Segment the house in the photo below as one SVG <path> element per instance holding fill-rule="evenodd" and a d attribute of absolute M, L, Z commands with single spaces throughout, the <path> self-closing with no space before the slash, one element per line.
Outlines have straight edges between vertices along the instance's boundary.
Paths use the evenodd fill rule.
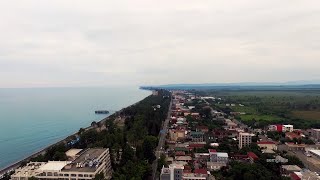
<path fill-rule="evenodd" d="M 287 148 L 289 151 L 296 151 L 300 150 L 301 151 L 305 151 L 306 145 L 304 144 L 297 144 L 288 142 L 287 144 L 286 142 Z"/>
<path fill-rule="evenodd" d="M 207 126 L 197 126 L 196 129 L 196 131 L 198 131 L 206 133 L 210 130 L 209 129 Z"/>
<path fill-rule="evenodd" d="M 291 132 L 295 129 L 293 129 L 293 125 L 284 125 L 279 124 L 275 125 L 270 125 L 268 129 L 270 130 L 268 131 L 272 131 L 285 132 Z"/>
<path fill-rule="evenodd" d="M 251 163 L 253 163 L 259 159 L 257 155 L 256 154 L 252 152 L 248 152 L 247 154 L 249 159 Z"/>
<path fill-rule="evenodd" d="M 314 140 L 319 142 L 320 140 L 320 129 L 311 129 L 310 135 L 311 133 L 311 138 L 314 139 Z"/>
<path fill-rule="evenodd" d="M 256 144 L 262 149 L 262 152 L 267 153 L 273 152 L 274 154 L 274 152 L 272 151 L 277 150 L 277 144 L 275 142 L 271 141 L 261 141 Z"/>
<path fill-rule="evenodd" d="M 285 136 L 287 136 L 285 137 L 291 139 L 289 140 L 297 139 L 301 139 L 302 137 L 300 132 L 286 132 Z"/>
<path fill-rule="evenodd" d="M 290 173 L 290 178 L 293 180 L 319 180 L 320 178 L 320 177 L 316 172 L 306 171 L 303 171 L 299 172 L 294 172 Z"/>
<path fill-rule="evenodd" d="M 228 137 L 229 136 L 228 131 L 224 130 L 217 129 L 213 131 L 214 135 L 214 137 L 218 139 L 222 139 Z"/>
<path fill-rule="evenodd" d="M 281 174 L 284 175 L 289 175 L 291 173 L 296 172 L 300 172 L 302 170 L 299 166 L 295 165 L 282 165 L 281 168 Z"/>
<path fill-rule="evenodd" d="M 197 149 L 204 148 L 204 146 L 207 144 L 203 143 L 191 143 L 188 145 L 188 149 L 191 150 Z"/>
<path fill-rule="evenodd" d="M 188 163 L 192 161 L 192 157 L 188 156 L 176 156 L 175 159 L 176 161 L 180 161 L 187 162 Z"/>
<path fill-rule="evenodd" d="M 183 140 L 186 138 L 186 134 L 185 136 L 186 131 L 184 130 L 170 129 L 169 132 L 170 140 L 173 141 L 178 141 L 178 139 Z"/>

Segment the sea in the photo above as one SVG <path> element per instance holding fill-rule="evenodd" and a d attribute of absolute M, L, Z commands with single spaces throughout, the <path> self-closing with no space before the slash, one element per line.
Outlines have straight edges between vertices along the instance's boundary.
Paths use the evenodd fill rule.
<path fill-rule="evenodd" d="M 0 169 L 2 169 L 60 140 L 77 131 L 82 127 L 89 127 L 92 121 L 98 121 L 123 108 L 135 103 L 150 95 L 150 91 L 141 90 L 137 87 L 92 87 L 88 88 L 28 88 L 6 89 L 0 89 Z M 94 110 L 110 110 L 109 115 L 95 115 Z"/>

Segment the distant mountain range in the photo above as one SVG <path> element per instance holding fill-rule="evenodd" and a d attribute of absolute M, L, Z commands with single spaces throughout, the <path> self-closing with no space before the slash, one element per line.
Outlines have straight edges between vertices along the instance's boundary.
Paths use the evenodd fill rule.
<path fill-rule="evenodd" d="M 298 81 L 282 82 L 284 83 L 278 82 L 251 82 L 229 83 L 212 83 L 190 84 L 173 84 L 149 86 L 141 86 L 142 89 L 155 89 L 159 88 L 168 89 L 268 89 L 272 90 L 281 89 L 320 89 L 320 80 L 307 81 L 303 80 L 305 81 Z"/>

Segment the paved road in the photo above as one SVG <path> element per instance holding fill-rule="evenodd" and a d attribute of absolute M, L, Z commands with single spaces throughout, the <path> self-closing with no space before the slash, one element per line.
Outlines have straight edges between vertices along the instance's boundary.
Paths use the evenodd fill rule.
<path fill-rule="evenodd" d="M 156 174 L 158 165 L 158 160 L 160 157 L 164 147 L 165 143 L 166 135 L 168 130 L 168 126 L 171 116 L 172 99 L 171 97 L 170 106 L 169 104 L 169 109 L 167 117 L 163 124 L 162 130 L 160 131 L 159 138 L 159 142 L 155 152 L 156 159 L 153 163 L 152 166 L 153 170 L 152 179 L 154 180 L 157 178 Z"/>
<path fill-rule="evenodd" d="M 312 161 L 314 162 L 318 162 L 320 161 L 313 157 L 308 157 L 302 152 L 304 151 L 293 151 L 295 152 L 289 151 L 288 154 L 295 156 L 301 160 L 306 167 L 307 168 L 311 170 L 312 171 L 316 172 L 320 172 L 320 167 L 313 164 Z"/>

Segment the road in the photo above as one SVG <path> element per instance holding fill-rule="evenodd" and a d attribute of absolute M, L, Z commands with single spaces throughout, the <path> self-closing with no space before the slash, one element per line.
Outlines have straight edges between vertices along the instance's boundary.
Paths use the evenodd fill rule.
<path fill-rule="evenodd" d="M 164 147 L 165 143 L 166 136 L 168 129 L 168 125 L 171 117 L 172 101 L 172 96 L 171 99 L 169 107 L 168 114 L 166 119 L 163 123 L 162 129 L 159 134 L 159 142 L 157 147 L 155 151 L 156 160 L 153 162 L 152 167 L 153 171 L 152 175 L 152 179 L 154 180 L 157 178 L 156 174 L 158 165 L 158 160 L 160 157 Z"/>
<path fill-rule="evenodd" d="M 312 171 L 316 172 L 320 172 L 320 168 L 319 165 L 317 166 L 313 163 L 311 162 L 320 163 L 319 159 L 318 161 L 315 157 L 308 157 L 302 152 L 304 151 L 289 151 L 288 154 L 294 156 L 295 156 L 301 160 L 305 166 L 307 168 L 311 170 Z"/>

